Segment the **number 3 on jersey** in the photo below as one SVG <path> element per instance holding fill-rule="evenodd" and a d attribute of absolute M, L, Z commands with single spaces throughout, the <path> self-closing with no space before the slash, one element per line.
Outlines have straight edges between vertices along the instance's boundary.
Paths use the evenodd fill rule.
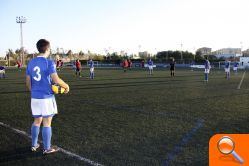
<path fill-rule="evenodd" d="M 36 73 L 36 75 L 37 76 L 33 77 L 35 81 L 40 81 L 41 79 L 40 69 L 37 65 L 36 67 L 34 67 L 33 71 L 37 72 Z"/>

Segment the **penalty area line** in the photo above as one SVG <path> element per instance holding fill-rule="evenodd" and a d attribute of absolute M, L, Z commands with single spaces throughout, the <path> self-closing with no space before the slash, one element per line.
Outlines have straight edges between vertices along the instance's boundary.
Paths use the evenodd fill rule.
<path fill-rule="evenodd" d="M 239 90 L 240 89 L 244 79 L 246 71 L 245 70 L 242 76 L 241 80 L 237 88 Z"/>
<path fill-rule="evenodd" d="M 60 152 L 61 152 L 69 156 L 77 159 L 81 161 L 83 161 L 93 166 L 103 166 L 103 165 L 91 160 L 86 158 L 74 153 L 64 149 L 60 147 L 58 147 Z M 27 133 L 26 132 L 12 127 L 4 123 L 0 122 L 0 126 L 4 127 L 8 129 L 10 129 L 16 133 L 28 138 L 31 139 L 31 136 Z"/>

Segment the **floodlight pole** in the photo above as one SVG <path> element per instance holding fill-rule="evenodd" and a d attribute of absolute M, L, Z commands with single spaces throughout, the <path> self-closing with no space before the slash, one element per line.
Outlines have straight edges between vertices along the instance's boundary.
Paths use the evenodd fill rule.
<path fill-rule="evenodd" d="M 241 55 L 243 58 L 243 51 L 242 53 L 243 46 L 243 42 L 240 42 L 241 46 Z"/>
<path fill-rule="evenodd" d="M 181 42 L 181 60 L 183 64 L 183 54 L 182 50 L 183 44 Z"/>
<path fill-rule="evenodd" d="M 22 16 L 20 17 L 16 17 L 16 23 L 20 24 L 20 37 L 21 49 L 20 47 L 21 51 L 20 49 L 21 53 L 21 63 L 23 66 L 25 61 L 24 58 L 24 54 L 23 39 L 22 24 L 26 23 L 26 18 Z"/>

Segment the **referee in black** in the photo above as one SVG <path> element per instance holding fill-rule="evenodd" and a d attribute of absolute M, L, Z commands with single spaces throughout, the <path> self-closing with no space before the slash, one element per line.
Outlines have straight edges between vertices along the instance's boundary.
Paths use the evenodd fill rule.
<path fill-rule="evenodd" d="M 174 58 L 173 58 L 170 64 L 170 67 L 171 77 L 174 77 L 175 75 L 175 62 Z"/>

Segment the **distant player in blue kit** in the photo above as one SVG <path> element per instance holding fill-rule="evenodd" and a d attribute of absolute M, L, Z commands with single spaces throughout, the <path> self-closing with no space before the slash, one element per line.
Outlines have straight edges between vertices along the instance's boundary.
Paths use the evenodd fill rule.
<path fill-rule="evenodd" d="M 225 78 L 228 79 L 230 78 L 230 61 L 226 60 L 225 63 L 225 74 L 226 74 Z"/>
<path fill-rule="evenodd" d="M 233 69 L 236 75 L 237 75 L 239 63 L 238 62 L 234 62 L 234 66 Z"/>
<path fill-rule="evenodd" d="M 57 107 L 53 91 L 52 90 L 52 82 L 64 88 L 65 88 L 65 93 L 69 93 L 69 86 L 62 80 L 58 76 L 56 70 L 56 64 L 51 60 L 47 59 L 50 53 L 50 42 L 44 39 L 40 39 L 37 43 L 36 46 L 39 52 L 38 56 L 30 61 L 27 67 L 26 72 L 26 85 L 31 92 L 31 105 L 32 115 L 34 119 L 31 129 L 32 143 L 31 150 L 36 151 L 40 146 L 38 143 L 38 139 L 40 128 L 41 123 L 43 123 L 42 133 L 43 149 L 43 154 L 48 154 L 56 152 L 59 150 L 57 147 L 52 147 L 51 144 L 52 131 L 51 126 L 52 119 L 55 114 L 57 114 Z"/>
<path fill-rule="evenodd" d="M 4 66 L 0 66 L 0 78 L 5 78 L 5 67 Z"/>
<path fill-rule="evenodd" d="M 94 79 L 94 63 L 91 58 L 89 62 L 90 72 L 90 79 Z"/>
<path fill-rule="evenodd" d="M 205 69 L 204 73 L 205 77 L 204 81 L 207 82 L 208 82 L 208 76 L 210 72 L 211 66 L 209 61 L 208 58 L 206 58 L 205 63 L 204 65 Z"/>
<path fill-rule="evenodd" d="M 150 58 L 148 62 L 147 62 L 149 70 L 149 75 L 152 75 L 153 73 L 153 62 Z"/>

